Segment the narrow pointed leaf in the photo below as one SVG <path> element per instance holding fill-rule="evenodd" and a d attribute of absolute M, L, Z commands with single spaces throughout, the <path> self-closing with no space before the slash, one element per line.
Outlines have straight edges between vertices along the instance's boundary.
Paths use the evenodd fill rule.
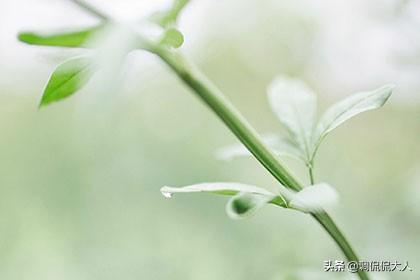
<path fill-rule="evenodd" d="M 91 63 L 91 59 L 87 57 L 76 57 L 78 58 L 73 58 L 66 61 L 57 67 L 51 76 L 45 89 L 42 99 L 40 103 L 40 107 L 47 105 L 53 102 L 59 101 L 75 93 L 79 90 L 88 82 L 92 75 L 93 71 Z"/>
<path fill-rule="evenodd" d="M 296 142 L 303 153 L 307 156 L 309 156 L 310 148 L 310 142 L 313 130 L 316 111 L 316 96 L 302 81 L 282 76 L 278 76 L 273 81 L 268 88 L 268 96 L 269 102 L 273 111 L 279 120 L 289 132 L 292 139 Z"/>
<path fill-rule="evenodd" d="M 268 203 L 283 207 L 287 207 L 287 203 L 284 197 L 278 194 L 276 194 L 259 187 L 239 183 L 225 182 L 220 182 L 218 183 L 203 183 L 177 188 L 165 186 L 166 187 L 161 188 L 161 193 L 167 198 L 171 198 L 174 194 L 181 193 L 200 193 L 200 192 L 231 196 L 234 196 L 228 203 L 226 207 L 228 215 L 233 218 L 238 218 L 245 217 L 252 214 L 264 205 Z"/>
<path fill-rule="evenodd" d="M 246 193 L 241 192 L 230 199 L 226 206 L 226 211 L 228 216 L 233 219 L 240 219 L 249 217 L 256 213 L 257 211 L 271 201 L 273 199 L 269 196 Z"/>
<path fill-rule="evenodd" d="M 326 111 L 320 120 L 317 128 L 314 141 L 316 150 L 324 137 L 334 129 L 347 120 L 363 112 L 375 109 L 382 107 L 391 95 L 394 87 L 393 85 L 387 85 L 372 91 L 356 93 L 335 104 Z"/>
<path fill-rule="evenodd" d="M 259 187 L 240 183 L 230 182 L 216 182 L 212 183 L 203 183 L 197 184 L 181 187 L 174 187 L 164 186 L 161 190 L 162 194 L 166 197 L 170 198 L 173 194 L 180 193 L 194 193 L 201 192 L 232 196 L 238 193 L 242 192 L 246 193 L 266 195 L 271 196 L 275 196 L 274 194 L 267 190 Z"/>
<path fill-rule="evenodd" d="M 329 185 L 325 183 L 320 183 L 313 185 L 309 186 L 298 192 L 293 195 L 289 203 L 290 208 L 294 208 L 294 209 L 309 213 L 307 212 L 315 213 L 324 211 L 324 208 L 332 207 L 338 203 L 339 197 L 337 192 L 334 188 Z"/>
<path fill-rule="evenodd" d="M 74 31 L 64 32 L 45 33 L 37 32 L 20 32 L 18 35 L 18 39 L 22 42 L 33 45 L 51 46 L 62 47 L 86 47 L 86 44 L 91 37 L 98 32 L 104 27 L 101 25 Z"/>
<path fill-rule="evenodd" d="M 276 135 L 271 134 L 262 136 L 263 142 L 273 150 L 273 152 L 279 156 L 285 156 L 295 158 L 300 160 L 305 161 L 305 157 L 295 143 L 292 142 L 288 139 L 280 137 Z M 242 143 L 233 145 L 221 148 L 216 151 L 216 156 L 219 160 L 228 161 L 238 157 L 247 157 L 252 155 L 246 147 Z"/>

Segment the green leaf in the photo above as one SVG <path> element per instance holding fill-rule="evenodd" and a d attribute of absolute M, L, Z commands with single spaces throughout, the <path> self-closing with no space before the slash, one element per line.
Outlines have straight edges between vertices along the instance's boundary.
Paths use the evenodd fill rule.
<path fill-rule="evenodd" d="M 163 37 L 160 42 L 161 45 L 169 46 L 174 48 L 178 48 L 181 47 L 184 42 L 184 37 L 182 33 L 178 30 L 175 28 L 170 28 L 166 30 L 165 31 Z"/>
<path fill-rule="evenodd" d="M 233 219 L 240 219 L 249 217 L 256 213 L 257 211 L 273 199 L 269 196 L 246 193 L 241 192 L 230 199 L 226 206 L 226 212 L 229 217 Z"/>
<path fill-rule="evenodd" d="M 305 157 L 295 143 L 286 138 L 282 138 L 276 135 L 272 134 L 267 134 L 262 136 L 263 142 L 272 149 L 275 154 L 281 157 L 290 157 L 295 158 L 301 160 L 305 162 Z M 231 145 L 226 147 L 221 148 L 216 151 L 216 156 L 219 160 L 228 161 L 238 157 L 248 157 L 253 155 L 249 151 L 244 145 L 240 143 L 240 144 Z"/>
<path fill-rule="evenodd" d="M 298 146 L 304 155 L 309 159 L 310 151 L 310 143 L 314 126 L 314 122 L 316 113 L 316 96 L 302 81 L 283 76 L 278 76 L 273 80 L 268 89 L 268 94 L 269 102 L 273 111 L 279 120 L 288 131 L 293 140 Z"/>
<path fill-rule="evenodd" d="M 239 183 L 225 182 L 220 182 L 216 183 L 203 183 L 177 188 L 165 186 L 166 187 L 161 188 L 161 192 L 166 198 L 170 198 L 177 193 L 200 193 L 200 192 L 231 196 L 234 196 L 228 203 L 226 207 L 229 216 L 235 218 L 240 218 L 248 216 L 256 211 L 264 205 L 268 203 L 283 207 L 287 207 L 287 203 L 285 199 L 282 195 L 276 194 L 259 187 Z"/>
<path fill-rule="evenodd" d="M 180 14 L 189 2 L 189 0 L 174 0 L 171 7 L 168 10 L 156 13 L 152 15 L 151 20 L 157 23 L 163 27 L 168 27 L 176 24 L 177 21 Z"/>
<path fill-rule="evenodd" d="M 166 198 L 171 198 L 173 194 L 178 193 L 195 193 L 200 192 L 232 196 L 237 194 L 241 192 L 247 193 L 264 195 L 269 196 L 276 196 L 271 192 L 265 189 L 255 186 L 240 183 L 230 182 L 215 182 L 213 183 L 202 183 L 181 187 L 173 187 L 165 186 L 161 188 L 161 192 Z"/>
<path fill-rule="evenodd" d="M 64 47 L 85 47 L 87 42 L 91 36 L 103 29 L 103 25 L 99 25 L 101 26 L 97 26 L 69 32 L 62 32 L 45 34 L 36 32 L 20 32 L 18 35 L 18 39 L 22 42 L 33 45 L 51 46 Z"/>
<path fill-rule="evenodd" d="M 363 112 L 375 109 L 382 107 L 391 95 L 394 87 L 393 85 L 387 85 L 372 91 L 356 93 L 335 104 L 327 110 L 321 118 L 317 126 L 313 141 L 314 144 L 313 153 L 315 153 L 323 139 L 327 136 L 327 134 L 347 120 Z"/>
<path fill-rule="evenodd" d="M 336 205 L 339 200 L 339 196 L 337 192 L 334 188 L 329 185 L 325 183 L 320 183 L 306 187 L 302 190 L 290 196 L 289 207 L 306 213 L 316 213 L 323 212 L 325 208 L 331 207 Z"/>
<path fill-rule="evenodd" d="M 290 190 L 282 188 L 282 194 L 276 194 L 260 187 L 238 183 L 228 182 L 220 182 L 216 183 L 202 183 L 178 188 L 166 186 L 160 189 L 164 197 L 171 198 L 174 194 L 183 193 L 208 193 L 221 195 L 232 196 L 226 206 L 226 210 L 229 217 L 236 219 L 248 217 L 255 213 L 262 207 L 267 204 L 272 204 L 286 208 L 290 208 L 296 210 L 306 213 L 316 213 L 323 212 L 325 208 L 336 205 L 338 201 L 338 194 L 336 190 L 326 183 L 321 183 L 309 186 L 298 192 L 294 192 Z"/>
<path fill-rule="evenodd" d="M 78 58 L 73 58 L 66 61 L 57 67 L 51 76 L 45 89 L 42 99 L 40 103 L 40 107 L 44 106 L 49 104 L 63 99 L 73 94 L 83 87 L 89 80 L 93 74 L 93 71 L 91 63 L 91 59 L 87 57 L 76 57 Z"/>

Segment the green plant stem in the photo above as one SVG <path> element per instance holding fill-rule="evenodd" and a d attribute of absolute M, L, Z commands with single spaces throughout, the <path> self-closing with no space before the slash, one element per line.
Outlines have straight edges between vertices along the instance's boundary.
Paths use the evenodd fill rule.
<path fill-rule="evenodd" d="M 355 253 L 351 247 L 333 221 L 328 215 L 327 213 L 320 213 L 316 214 L 311 214 L 331 236 L 339 245 L 345 255 L 349 261 L 356 260 L 358 259 Z M 308 165 L 309 176 L 311 185 L 315 185 L 314 167 L 314 163 L 312 159 Z M 361 279 L 367 279 L 365 275 L 359 275 Z M 337 232 L 340 233 L 341 234 L 337 234 Z"/>
<path fill-rule="evenodd" d="M 212 82 L 182 56 L 178 53 L 169 50 L 164 48 L 149 46 L 149 50 L 157 55 L 203 100 L 220 118 L 265 168 L 283 185 L 296 191 L 300 191 L 303 187 L 285 167 L 264 143 L 258 134 L 234 106 Z M 358 262 L 358 258 L 351 246 L 339 229 L 335 224 L 328 214 L 324 212 L 325 213 L 311 214 L 330 235 L 342 251 L 348 260 Z M 87 11 L 105 21 L 110 21 L 109 17 L 93 6 L 81 0 L 70 0 Z M 358 275 L 361 280 L 370 280 L 366 272 L 358 270 Z M 311 184 L 314 181 L 312 167 L 311 165 L 310 172 Z"/>
<path fill-rule="evenodd" d="M 87 2 L 86 2 L 83 0 L 69 0 L 72 2 L 77 5 L 84 10 L 101 19 L 102 20 L 106 21 L 110 18 L 106 15 L 101 11 Z"/>
<path fill-rule="evenodd" d="M 310 184 L 313 185 L 315 184 L 314 171 L 314 164 L 315 163 L 311 162 L 308 165 L 308 170 L 309 174 Z"/>
<path fill-rule="evenodd" d="M 217 87 L 211 82 L 197 69 L 183 57 L 178 53 L 170 51 L 164 48 L 157 48 L 152 51 L 162 58 L 186 84 L 192 88 L 195 92 L 222 120 L 249 150 L 272 175 L 284 185 L 296 191 L 302 190 L 302 186 L 278 160 L 276 156 L 271 151 L 263 142 L 260 137 L 254 129 L 244 118 L 235 107 L 231 104 Z"/>
<path fill-rule="evenodd" d="M 213 110 L 228 127 L 256 158 L 280 183 L 289 188 L 299 192 L 303 187 L 287 169 L 264 143 L 258 134 L 233 105 L 215 85 L 191 63 L 184 58 L 180 53 L 163 48 L 157 48 L 150 50 L 161 58 L 179 77 L 183 81 Z M 349 243 L 330 217 L 327 213 L 311 214 L 330 235 L 337 244 L 349 261 L 359 261 L 357 256 Z M 358 270 L 358 276 L 363 280 L 369 280 L 368 275 L 363 271 Z"/>
<path fill-rule="evenodd" d="M 314 185 L 315 181 L 314 178 L 313 169 L 314 168 L 310 167 L 309 170 L 310 184 L 313 185 Z"/>

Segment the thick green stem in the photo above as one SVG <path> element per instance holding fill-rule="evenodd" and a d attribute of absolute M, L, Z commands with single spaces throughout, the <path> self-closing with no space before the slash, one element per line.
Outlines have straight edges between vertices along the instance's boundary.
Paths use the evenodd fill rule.
<path fill-rule="evenodd" d="M 298 182 L 289 170 L 287 170 L 277 157 L 263 142 L 258 134 L 233 105 L 215 85 L 204 75 L 182 56 L 178 53 L 162 48 L 158 48 L 153 50 L 179 77 L 182 80 L 213 110 L 228 127 L 266 169 L 283 185 L 298 192 L 303 188 L 302 184 Z M 349 261 L 359 261 L 357 256 L 344 236 L 327 213 L 313 214 L 312 215 L 332 237 Z M 358 274 L 361 280 L 369 280 L 367 274 L 363 271 L 358 270 Z"/>

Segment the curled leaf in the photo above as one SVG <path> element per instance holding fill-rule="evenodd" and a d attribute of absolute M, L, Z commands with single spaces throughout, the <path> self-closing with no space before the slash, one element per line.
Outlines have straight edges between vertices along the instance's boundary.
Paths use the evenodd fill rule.
<path fill-rule="evenodd" d="M 181 193 L 198 193 L 202 192 L 229 196 L 233 196 L 226 205 L 226 210 L 229 217 L 236 219 L 248 217 L 253 214 L 262 207 L 267 204 L 272 204 L 286 208 L 294 209 L 306 213 L 315 213 L 324 211 L 324 209 L 335 205 L 338 201 L 338 195 L 335 189 L 325 183 L 318 184 L 309 186 L 298 192 L 294 192 L 287 189 L 282 189 L 281 195 L 273 193 L 265 189 L 258 187 L 239 183 L 227 182 L 220 182 L 216 183 L 202 183 L 178 188 L 165 186 L 161 190 L 162 195 L 167 198 L 171 198 L 174 194 Z"/>
<path fill-rule="evenodd" d="M 291 196 L 291 199 L 289 203 L 289 207 L 304 212 L 309 213 L 315 213 L 325 211 L 322 209 L 326 208 L 331 207 L 337 204 L 339 199 L 339 195 L 335 189 L 329 185 L 325 183 L 321 183 L 313 185 L 307 187 Z"/>
<path fill-rule="evenodd" d="M 310 152 L 310 143 L 312 136 L 316 111 L 316 97 L 312 90 L 305 85 L 302 81 L 284 76 L 278 76 L 273 81 L 268 88 L 268 96 L 269 102 L 273 111 L 279 120 L 288 131 L 294 142 L 296 142 L 304 155 L 309 158 Z"/>
<path fill-rule="evenodd" d="M 161 188 L 161 192 L 165 198 L 170 198 L 177 193 L 193 193 L 202 192 L 222 195 L 233 196 L 226 207 L 229 217 L 236 218 L 241 218 L 246 217 L 254 213 L 263 206 L 268 203 L 283 207 L 287 207 L 287 203 L 285 199 L 282 195 L 276 194 L 259 187 L 239 183 L 223 182 L 217 183 L 203 183 L 177 188 L 165 186 L 166 187 Z"/>
<path fill-rule="evenodd" d="M 272 197 L 268 196 L 255 194 L 245 193 L 241 192 L 230 199 L 226 206 L 226 211 L 228 216 L 233 219 L 240 219 L 249 217 L 256 213 L 257 211 L 272 200 Z"/>
<path fill-rule="evenodd" d="M 40 107 L 47 105 L 53 102 L 59 101 L 73 94 L 82 88 L 89 80 L 93 74 L 93 69 L 91 63 L 91 58 L 83 56 L 70 59 L 58 66 L 52 74 L 44 91 L 43 96 L 40 103 Z"/>

